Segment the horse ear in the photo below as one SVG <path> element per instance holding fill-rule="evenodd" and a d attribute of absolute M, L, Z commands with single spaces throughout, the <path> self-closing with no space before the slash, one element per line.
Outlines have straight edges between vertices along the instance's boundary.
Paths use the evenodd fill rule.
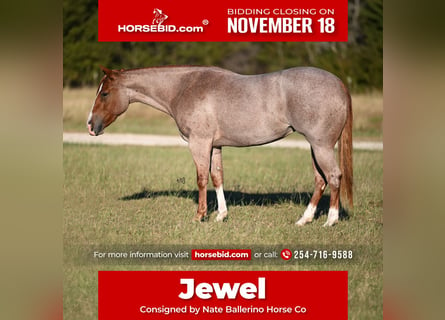
<path fill-rule="evenodd" d="M 102 66 L 100 66 L 101 70 L 105 73 L 103 74 L 107 75 L 110 79 L 114 79 L 115 77 L 115 72 L 112 70 Z"/>

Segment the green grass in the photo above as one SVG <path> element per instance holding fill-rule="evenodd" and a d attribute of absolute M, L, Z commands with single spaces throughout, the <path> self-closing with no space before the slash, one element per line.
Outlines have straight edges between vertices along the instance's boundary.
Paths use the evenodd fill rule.
<path fill-rule="evenodd" d="M 115 123 L 106 129 L 107 132 L 158 134 L 179 135 L 175 122 L 167 115 L 148 106 L 138 103 L 130 104 L 128 111 L 118 118 Z M 382 140 L 383 100 L 383 96 L 381 92 L 372 92 L 374 93 L 352 95 L 354 118 L 353 134 L 355 140 Z M 65 88 L 63 91 L 63 121 L 64 131 L 85 131 L 86 127 L 85 123 L 94 101 L 96 88 L 69 89 Z M 294 134 L 289 136 L 290 139 L 303 139 L 301 135 Z"/>
<path fill-rule="evenodd" d="M 209 183 L 209 221 L 195 224 L 191 221 L 196 211 L 197 191 L 194 165 L 188 148 L 109 146 L 95 146 L 64 144 L 64 244 L 65 248 L 64 315 L 67 319 L 97 319 L 97 270 L 111 269 L 118 270 L 349 270 L 349 319 L 382 319 L 383 273 L 383 154 L 379 152 L 354 152 L 355 210 L 348 218 L 331 228 L 322 228 L 326 218 L 329 190 L 323 199 L 321 216 L 312 223 L 302 228 L 296 227 L 294 223 L 303 212 L 313 189 L 313 177 L 309 152 L 297 149 L 251 148 L 224 148 L 223 153 L 225 176 L 225 190 L 229 211 L 229 219 L 224 223 L 215 223 L 215 199 L 213 188 Z M 351 246 L 358 257 L 354 262 L 339 262 L 324 264 L 268 264 L 254 265 L 232 264 L 211 265 L 190 263 L 181 265 L 101 265 L 74 261 L 69 248 L 78 247 L 82 255 L 90 255 L 89 247 L 132 245 L 152 245 L 233 246 L 248 248 L 256 246 L 322 247 Z"/>

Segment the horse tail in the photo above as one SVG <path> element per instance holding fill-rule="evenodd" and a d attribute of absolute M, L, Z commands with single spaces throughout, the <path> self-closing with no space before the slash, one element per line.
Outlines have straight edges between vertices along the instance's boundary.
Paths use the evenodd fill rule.
<path fill-rule="evenodd" d="M 352 124 L 353 120 L 352 107 L 351 96 L 349 92 L 345 86 L 344 88 L 347 95 L 347 115 L 346 122 L 341 134 L 338 144 L 339 163 L 342 174 L 342 178 L 340 186 L 340 196 L 342 200 L 343 198 L 342 204 L 347 208 L 353 210 L 353 168 L 352 149 L 353 151 L 352 142 Z"/>

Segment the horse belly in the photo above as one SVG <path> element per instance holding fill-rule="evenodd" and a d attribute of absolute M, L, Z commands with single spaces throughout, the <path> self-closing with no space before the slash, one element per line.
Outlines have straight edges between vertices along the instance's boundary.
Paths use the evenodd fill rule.
<path fill-rule="evenodd" d="M 224 130 L 221 129 L 217 131 L 214 140 L 214 146 L 227 146 L 242 147 L 260 145 L 266 144 L 283 138 L 293 132 L 293 129 L 289 126 L 281 123 L 274 126 L 262 126 L 259 124 L 251 123 L 251 126 L 242 125 L 236 126 L 230 126 Z"/>
<path fill-rule="evenodd" d="M 263 94 L 257 93 L 246 94 L 247 99 L 244 97 L 238 100 L 227 101 L 223 108 L 220 108 L 217 117 L 217 125 L 218 129 L 215 136 L 215 142 L 222 145 L 233 146 L 250 146 L 266 144 L 284 137 L 293 132 L 286 117 L 286 106 L 275 98 L 273 94 L 274 90 L 270 89 L 268 95 L 264 94 L 266 90 L 259 91 Z"/>

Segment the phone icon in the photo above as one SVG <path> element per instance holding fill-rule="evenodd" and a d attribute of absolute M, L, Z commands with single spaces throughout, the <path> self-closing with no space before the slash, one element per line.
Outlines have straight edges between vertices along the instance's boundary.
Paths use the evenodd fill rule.
<path fill-rule="evenodd" d="M 281 255 L 282 259 L 286 260 L 290 260 L 292 256 L 292 254 L 291 250 L 287 249 L 283 249 L 281 252 Z"/>

